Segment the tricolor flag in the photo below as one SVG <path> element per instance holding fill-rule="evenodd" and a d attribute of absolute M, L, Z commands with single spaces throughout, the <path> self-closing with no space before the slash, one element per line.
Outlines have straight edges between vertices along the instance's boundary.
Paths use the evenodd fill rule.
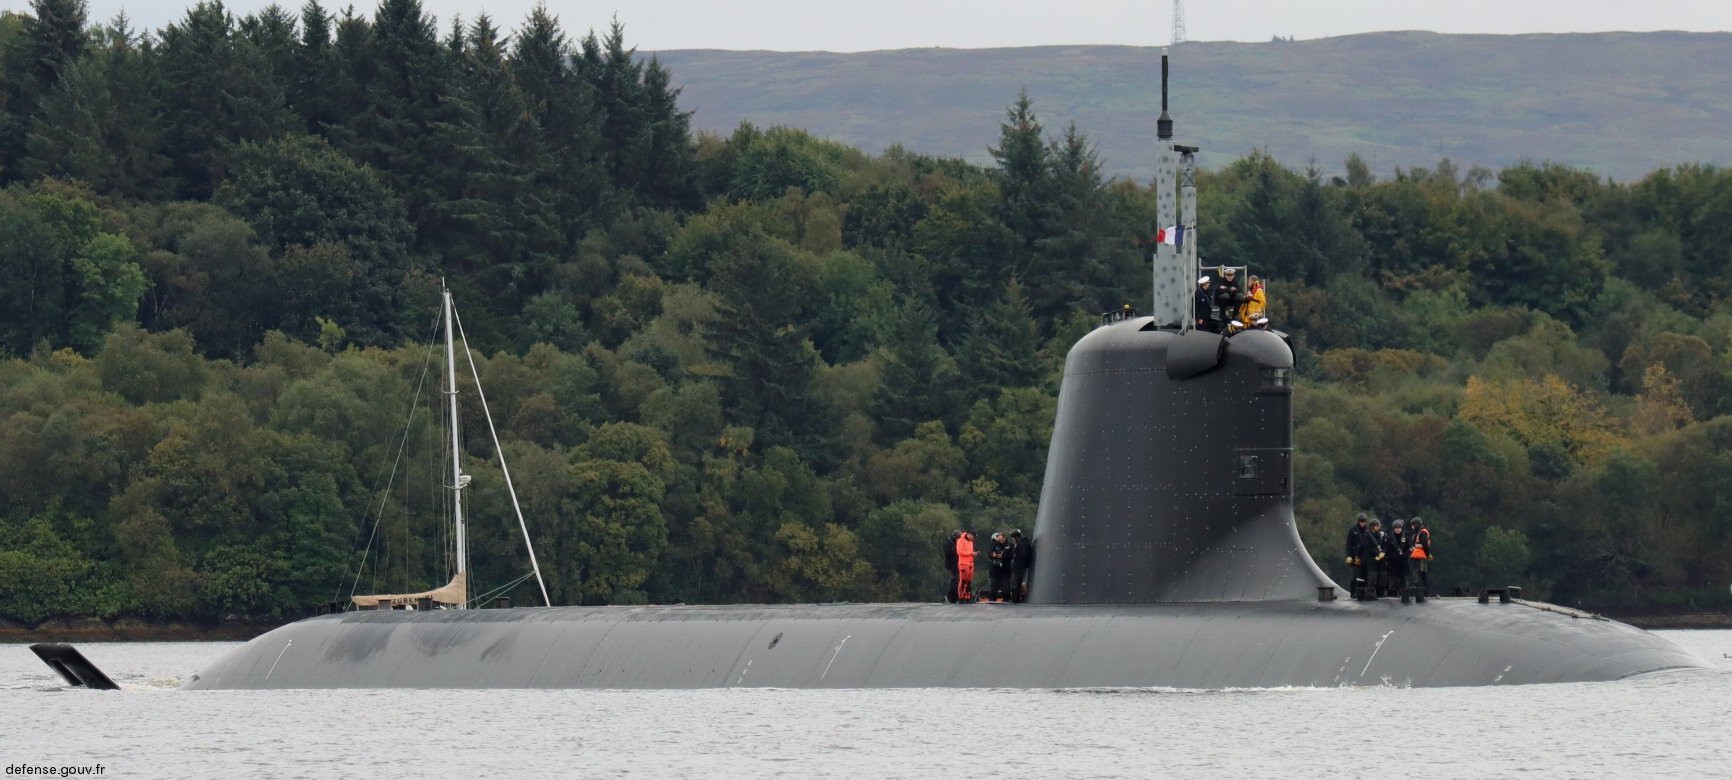
<path fill-rule="evenodd" d="M 1180 226 L 1168 227 L 1157 230 L 1156 242 L 1162 244 L 1177 246 L 1181 245 L 1184 229 L 1182 225 Z"/>

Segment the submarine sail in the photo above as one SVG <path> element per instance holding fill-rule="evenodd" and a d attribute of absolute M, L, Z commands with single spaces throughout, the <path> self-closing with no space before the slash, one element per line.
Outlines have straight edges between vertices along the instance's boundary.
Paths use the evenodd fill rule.
<path fill-rule="evenodd" d="M 357 611 L 303 620 L 258 637 L 185 682 L 186 689 L 309 688 L 1086 687 L 1456 686 L 1611 680 L 1666 669 L 1713 667 L 1656 634 L 1574 610 L 1523 600 L 1432 599 L 1423 604 L 1346 601 L 1302 546 L 1293 518 L 1291 348 L 1278 333 L 1252 329 L 1228 337 L 1195 328 L 1191 280 L 1198 267 L 1193 148 L 1173 144 L 1163 57 L 1162 115 L 1157 127 L 1159 213 L 1182 239 L 1155 251 L 1151 315 L 1120 318 L 1085 335 L 1068 354 L 1037 518 L 1030 603 L 1013 605 L 873 604 L 750 606 L 578 607 L 416 611 Z"/>

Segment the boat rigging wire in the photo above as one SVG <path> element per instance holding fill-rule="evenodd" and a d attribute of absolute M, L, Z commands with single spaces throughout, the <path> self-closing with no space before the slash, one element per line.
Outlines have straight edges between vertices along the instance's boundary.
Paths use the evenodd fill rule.
<path fill-rule="evenodd" d="M 532 570 L 543 597 L 545 606 L 552 606 L 541 572 L 534 549 L 505 458 L 481 384 L 472 352 L 469 347 L 460 317 L 452 305 L 451 314 L 456 324 L 458 336 L 464 341 L 464 352 L 469 364 L 474 382 L 477 396 L 480 401 L 512 505 L 521 530 L 532 565 Z"/>
<path fill-rule="evenodd" d="M 433 346 L 430 335 L 421 374 L 408 407 L 399 446 L 384 485 L 380 489 L 379 505 L 371 524 L 366 544 L 362 548 L 361 559 L 357 567 L 348 597 L 352 598 L 358 588 L 358 582 L 365 569 L 366 561 L 381 523 L 384 511 L 388 503 L 390 490 L 401 462 L 408 438 L 412 430 L 412 423 L 431 363 Z M 438 326 L 438 322 L 436 317 L 433 329 L 436 333 Z M 339 593 L 333 594 L 333 602 L 340 593 L 340 583 L 338 583 Z M 354 549 L 352 545 L 351 555 Z"/>

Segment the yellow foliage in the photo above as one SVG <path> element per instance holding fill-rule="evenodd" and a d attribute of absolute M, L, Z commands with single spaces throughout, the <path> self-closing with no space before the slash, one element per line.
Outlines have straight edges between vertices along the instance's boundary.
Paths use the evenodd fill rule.
<path fill-rule="evenodd" d="M 1382 372 L 1399 375 L 1427 374 L 1448 368 L 1448 361 L 1438 356 L 1410 350 L 1397 349 L 1368 350 L 1357 348 L 1329 350 L 1322 355 L 1321 361 L 1324 372 L 1330 379 L 1364 385 L 1376 374 Z"/>
<path fill-rule="evenodd" d="M 1671 375 L 1664 364 L 1656 362 L 1648 365 L 1643 374 L 1643 388 L 1636 400 L 1636 409 L 1632 419 L 1633 426 L 1642 433 L 1653 434 L 1675 430 L 1691 423 L 1693 418 L 1689 405 L 1685 402 L 1677 379 Z"/>
<path fill-rule="evenodd" d="M 1596 401 L 1556 375 L 1548 374 L 1541 379 L 1511 378 L 1485 380 L 1477 376 L 1469 377 L 1464 400 L 1460 413 L 1463 419 L 1484 429 L 1501 431 L 1527 448 L 1550 445 L 1562 449 L 1578 463 L 1591 464 L 1601 462 L 1618 440 L 1616 424 Z"/>

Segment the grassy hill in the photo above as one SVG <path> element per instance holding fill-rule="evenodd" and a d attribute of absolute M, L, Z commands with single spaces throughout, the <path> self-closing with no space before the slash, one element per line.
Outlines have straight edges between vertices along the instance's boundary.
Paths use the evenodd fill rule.
<path fill-rule="evenodd" d="M 1675 32 L 1500 36 L 1389 32 L 1296 42 L 1186 43 L 1174 48 L 1171 108 L 1181 141 L 1203 146 L 1203 164 L 1214 168 L 1261 147 L 1290 165 L 1313 161 L 1327 173 L 1339 172 L 1348 153 L 1358 152 L 1383 176 L 1395 167 L 1434 166 L 1441 153 L 1462 166 L 1499 167 L 1528 158 L 1588 168 L 1625 182 L 1682 161 L 1732 164 L 1732 34 Z M 682 50 L 657 52 L 682 87 L 681 104 L 693 112 L 694 128 L 727 134 L 742 121 L 795 126 L 874 152 L 898 143 L 915 151 L 986 161 L 1006 107 L 1026 87 L 1045 126 L 1056 131 L 1073 121 L 1096 142 L 1111 173 L 1146 179 L 1153 171 L 1148 145 L 1159 110 L 1158 47 L 1056 46 L 1006 49 L 919 49 L 854 53 Z"/>

